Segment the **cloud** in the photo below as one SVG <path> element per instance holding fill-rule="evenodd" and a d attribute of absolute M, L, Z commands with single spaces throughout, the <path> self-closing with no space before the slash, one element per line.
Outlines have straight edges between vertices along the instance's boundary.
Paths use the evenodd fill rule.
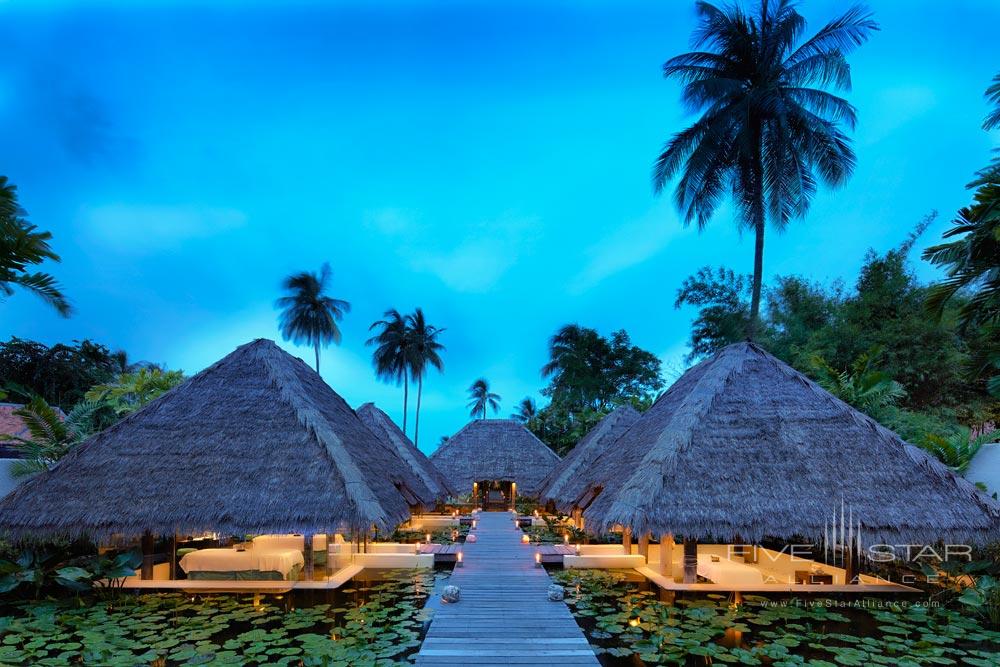
<path fill-rule="evenodd" d="M 414 271 L 434 275 L 450 288 L 459 292 L 481 293 L 489 291 L 518 260 L 532 243 L 531 231 L 537 226 L 537 219 L 502 216 L 493 220 L 463 226 L 455 232 L 441 225 L 433 227 L 421 223 L 416 215 L 402 209 L 385 208 L 368 212 L 365 216 L 365 226 L 396 242 L 395 251 Z M 458 240 L 452 244 L 446 243 L 457 236 Z"/>
<path fill-rule="evenodd" d="M 86 207 L 82 210 L 80 218 L 85 229 L 93 236 L 112 249 L 130 252 L 146 252 L 177 247 L 182 241 L 208 237 L 243 226 L 247 220 L 245 214 L 235 209 L 188 206 L 136 205 L 116 203 L 95 207 Z"/>
<path fill-rule="evenodd" d="M 611 233 L 584 251 L 586 258 L 585 266 L 571 281 L 569 288 L 572 293 L 582 293 L 595 286 L 607 278 L 646 261 L 660 252 L 674 239 L 687 232 L 670 211 L 663 206 L 657 206 L 638 219 L 615 228 Z"/>
<path fill-rule="evenodd" d="M 506 271 L 515 263 L 518 255 L 517 247 L 498 239 L 468 239 L 451 250 L 441 251 L 414 251 L 410 258 L 410 265 L 413 269 L 430 273 L 436 276 L 448 287 L 461 292 L 485 292 L 495 285 Z"/>

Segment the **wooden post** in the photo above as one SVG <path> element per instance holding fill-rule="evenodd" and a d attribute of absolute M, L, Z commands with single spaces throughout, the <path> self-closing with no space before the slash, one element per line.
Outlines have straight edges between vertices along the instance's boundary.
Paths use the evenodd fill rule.
<path fill-rule="evenodd" d="M 858 566 L 853 549 L 849 547 L 845 547 L 844 555 L 845 577 L 845 584 L 850 585 L 861 582 L 858 571 Z"/>
<path fill-rule="evenodd" d="M 303 551 L 304 559 L 304 577 L 307 582 L 313 580 L 314 568 L 313 537 L 312 532 L 304 535 L 304 547 Z"/>
<path fill-rule="evenodd" d="M 673 578 L 673 562 L 674 540 L 673 535 L 668 533 L 660 535 L 660 574 L 669 578 Z"/>
<path fill-rule="evenodd" d="M 631 528 L 627 527 L 623 527 L 622 532 L 622 544 L 626 555 L 631 555 L 632 537 L 632 533 Z"/>
<path fill-rule="evenodd" d="M 153 580 L 154 551 L 155 541 L 152 532 L 146 531 L 143 535 L 141 539 L 142 561 L 140 577 L 143 580 Z"/>
<path fill-rule="evenodd" d="M 647 532 L 640 537 L 638 544 L 638 554 L 642 556 L 648 565 L 649 540 L 650 541 L 651 534 Z"/>
<path fill-rule="evenodd" d="M 683 556 L 684 571 L 683 578 L 683 583 L 696 583 L 697 579 L 697 541 L 689 538 L 685 538 L 683 546 L 684 551 Z"/>
<path fill-rule="evenodd" d="M 177 545 L 178 537 L 175 531 L 171 541 L 170 566 L 170 572 L 169 576 L 170 580 L 177 580 Z"/>

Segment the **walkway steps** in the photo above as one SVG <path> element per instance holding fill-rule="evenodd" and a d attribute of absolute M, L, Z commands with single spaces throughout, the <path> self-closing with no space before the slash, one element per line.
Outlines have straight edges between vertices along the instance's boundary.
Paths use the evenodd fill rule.
<path fill-rule="evenodd" d="M 521 531 L 514 526 L 513 515 L 499 512 L 478 514 L 477 543 L 466 542 L 463 549 L 464 567 L 454 569 L 449 583 L 461 587 L 461 602 L 454 604 L 434 604 L 435 612 L 427 635 L 416 658 L 417 666 L 452 665 L 532 665 L 550 667 L 554 665 L 588 665 L 595 667 L 599 664 L 584 635 L 564 603 L 547 600 L 547 589 L 552 582 L 544 569 L 536 566 L 534 559 L 535 547 L 520 543 Z"/>

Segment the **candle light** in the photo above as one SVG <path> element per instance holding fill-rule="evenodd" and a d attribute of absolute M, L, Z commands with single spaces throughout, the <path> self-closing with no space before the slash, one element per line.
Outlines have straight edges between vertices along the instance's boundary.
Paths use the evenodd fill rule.
<path fill-rule="evenodd" d="M 569 537 L 568 533 L 564 533 L 563 537 L 564 539 L 564 545 L 568 545 L 569 541 Z"/>
<path fill-rule="evenodd" d="M 425 536 L 425 540 L 427 544 L 430 544 L 431 540 L 431 533 L 426 533 Z"/>
<path fill-rule="evenodd" d="M 530 541 L 530 536 L 527 534 L 522 534 L 521 538 L 521 542 L 524 544 L 528 544 Z"/>
<path fill-rule="evenodd" d="M 458 551 L 456 555 L 456 567 L 462 567 L 463 565 L 463 552 L 459 551 Z"/>
<path fill-rule="evenodd" d="M 475 519 L 474 518 L 471 524 L 471 528 L 474 529 L 477 527 L 477 520 Z"/>
<path fill-rule="evenodd" d="M 637 627 L 641 622 L 641 618 L 636 617 L 638 618 L 630 619 L 628 622 L 631 627 Z"/>
<path fill-rule="evenodd" d="M 536 567 L 541 567 L 541 553 L 537 551 L 535 553 L 535 559 Z"/>
<path fill-rule="evenodd" d="M 458 536 L 459 534 L 457 530 L 453 530 L 451 536 L 452 540 L 454 541 L 458 539 Z"/>
<path fill-rule="evenodd" d="M 575 555 L 580 556 L 581 554 L 581 548 L 579 544 L 578 544 L 576 545 L 575 546 Z"/>

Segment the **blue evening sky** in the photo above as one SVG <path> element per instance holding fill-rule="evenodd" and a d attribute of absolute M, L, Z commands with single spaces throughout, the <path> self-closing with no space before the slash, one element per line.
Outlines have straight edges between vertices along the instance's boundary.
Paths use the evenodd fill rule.
<path fill-rule="evenodd" d="M 343 346 L 325 352 L 322 374 L 353 406 L 372 399 L 399 420 L 402 390 L 375 382 L 364 343 L 369 325 L 387 308 L 423 307 L 430 321 L 446 328 L 446 372 L 427 378 L 421 444 L 426 452 L 467 421 L 465 387 L 484 375 L 502 396 L 504 417 L 524 395 L 538 395 L 548 336 L 561 324 L 576 321 L 606 333 L 625 327 L 636 343 L 662 356 L 671 379 L 680 371 L 692 312 L 672 308 L 681 279 L 707 263 L 751 271 L 752 239 L 740 237 L 727 208 L 700 234 L 681 225 L 669 197 L 655 198 L 649 185 L 649 168 L 663 140 L 686 124 L 676 84 L 660 79 L 663 60 L 687 49 L 695 14 L 689 0 L 582 2 L 182 2 L 11 0 L 0 2 L 0 30 L 7 64 L 0 69 L 1 171 L 16 183 L 32 221 L 53 232 L 62 264 L 47 267 L 61 280 L 77 311 L 64 321 L 30 295 L 19 293 L 3 304 L 1 333 L 52 343 L 88 337 L 191 374 L 256 337 L 279 338 L 273 304 L 283 275 L 332 263 L 334 295 L 354 304 L 343 326 Z M 819 195 L 809 217 L 766 239 L 765 276 L 798 273 L 820 280 L 853 280 L 867 250 L 893 247 L 932 208 L 943 214 L 921 243 L 932 243 L 968 196 L 963 187 L 999 141 L 978 128 L 987 108 L 982 93 L 1000 66 L 1000 5 L 993 0 L 871 2 L 883 31 L 852 57 L 859 166 L 847 188 Z M 815 30 L 845 4 L 828 0 L 806 0 L 801 8 Z M 309 361 L 311 350 L 284 346 Z"/>

